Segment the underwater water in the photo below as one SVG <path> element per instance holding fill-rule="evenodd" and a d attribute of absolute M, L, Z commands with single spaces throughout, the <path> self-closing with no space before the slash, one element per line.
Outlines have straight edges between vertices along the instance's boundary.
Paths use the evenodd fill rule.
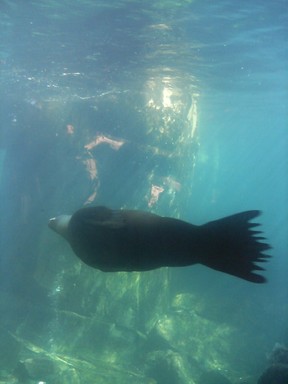
<path fill-rule="evenodd" d="M 288 97 L 287 6 L 286 1 L 172 0 L 122 0 L 0 1 L 0 208 L 0 383 L 78 384 L 101 383 L 194 384 L 237 383 L 256 384 L 259 377 L 271 363 L 270 355 L 276 342 L 288 347 L 288 236 L 288 184 Z M 268 252 L 273 256 L 265 266 L 266 284 L 253 284 L 198 265 L 184 268 L 166 268 L 140 273 L 104 273 L 83 264 L 74 254 L 66 242 L 47 228 L 48 219 L 59 214 L 71 214 L 82 206 L 103 205 L 113 208 L 139 209 L 200 224 L 238 212 L 253 209 L 261 209 L 261 228 L 273 248 Z"/>

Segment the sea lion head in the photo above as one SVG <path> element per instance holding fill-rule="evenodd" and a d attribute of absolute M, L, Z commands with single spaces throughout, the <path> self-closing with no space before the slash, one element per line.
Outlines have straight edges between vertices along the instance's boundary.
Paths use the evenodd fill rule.
<path fill-rule="evenodd" d="M 54 217 L 49 220 L 48 226 L 57 233 L 64 237 L 66 240 L 68 236 L 68 227 L 71 217 L 71 215 L 59 215 L 61 216 Z"/>

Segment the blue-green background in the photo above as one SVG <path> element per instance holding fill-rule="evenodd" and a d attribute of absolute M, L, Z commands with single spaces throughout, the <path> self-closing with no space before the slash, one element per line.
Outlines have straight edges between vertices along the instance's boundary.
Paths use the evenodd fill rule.
<path fill-rule="evenodd" d="M 288 175 L 288 98 L 287 1 L 169 1 L 79 1 L 22 1 L 0 0 L 0 211 L 0 271 L 1 347 L 0 378 L 7 382 L 19 382 L 19 361 L 28 373 L 27 382 L 68 383 L 169 383 L 168 360 L 179 360 L 172 368 L 179 373 L 178 383 L 198 383 L 203 372 L 217 369 L 233 382 L 256 383 L 258 377 L 268 364 L 267 357 L 276 342 L 288 345 L 287 273 L 288 269 Z M 65 243 L 47 228 L 48 218 L 63 213 L 71 213 L 83 206 L 93 191 L 97 192 L 93 204 L 119 208 L 138 208 L 200 224 L 243 210 L 260 209 L 263 213 L 259 220 L 270 244 L 273 257 L 267 265 L 268 284 L 258 286 L 197 266 L 184 269 L 163 270 L 140 274 L 107 274 L 89 269 L 80 262 Z M 88 151 L 84 146 L 100 135 L 124 144 L 117 150 L 105 142 Z M 152 184 L 164 189 L 156 203 L 148 205 Z M 87 160 L 93 160 L 97 166 L 97 177 L 92 180 L 86 167 Z M 49 366 L 40 370 L 27 368 L 28 360 L 38 367 L 42 358 Z M 69 134 L 67 125 L 73 125 L 75 133 Z"/>

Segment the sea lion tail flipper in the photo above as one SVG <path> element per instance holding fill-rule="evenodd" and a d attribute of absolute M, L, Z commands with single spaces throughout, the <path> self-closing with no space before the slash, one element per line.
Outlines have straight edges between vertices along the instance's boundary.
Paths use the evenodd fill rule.
<path fill-rule="evenodd" d="M 267 261 L 271 256 L 262 253 L 271 248 L 268 244 L 264 242 L 265 238 L 258 235 L 262 232 L 253 229 L 260 224 L 249 222 L 259 215 L 260 211 L 254 210 L 240 213 L 207 223 L 200 227 L 205 240 L 204 251 L 201 257 L 200 263 L 219 271 L 256 283 L 263 283 L 267 280 L 253 271 L 261 271 L 265 269 L 255 264 Z"/>

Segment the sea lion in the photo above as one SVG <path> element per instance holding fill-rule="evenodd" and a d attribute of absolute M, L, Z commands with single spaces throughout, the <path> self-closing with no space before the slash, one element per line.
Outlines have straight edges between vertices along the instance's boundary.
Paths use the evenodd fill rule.
<path fill-rule="evenodd" d="M 248 222 L 260 214 L 260 211 L 255 210 L 243 212 L 198 226 L 176 219 L 168 217 L 163 217 L 147 212 L 135 210 L 112 210 L 106 207 L 97 206 L 79 209 L 72 215 L 63 215 L 50 219 L 48 226 L 62 236 L 69 242 L 76 255 L 85 263 L 104 272 L 121 271 L 145 271 L 163 267 L 182 267 L 199 263 L 231 275 L 256 283 L 262 283 L 266 281 L 264 277 L 253 272 L 264 269 L 255 264 L 267 260 L 270 256 L 262 253 L 271 247 L 264 242 L 265 238 L 259 236 L 260 232 L 252 229 L 260 224 Z"/>

